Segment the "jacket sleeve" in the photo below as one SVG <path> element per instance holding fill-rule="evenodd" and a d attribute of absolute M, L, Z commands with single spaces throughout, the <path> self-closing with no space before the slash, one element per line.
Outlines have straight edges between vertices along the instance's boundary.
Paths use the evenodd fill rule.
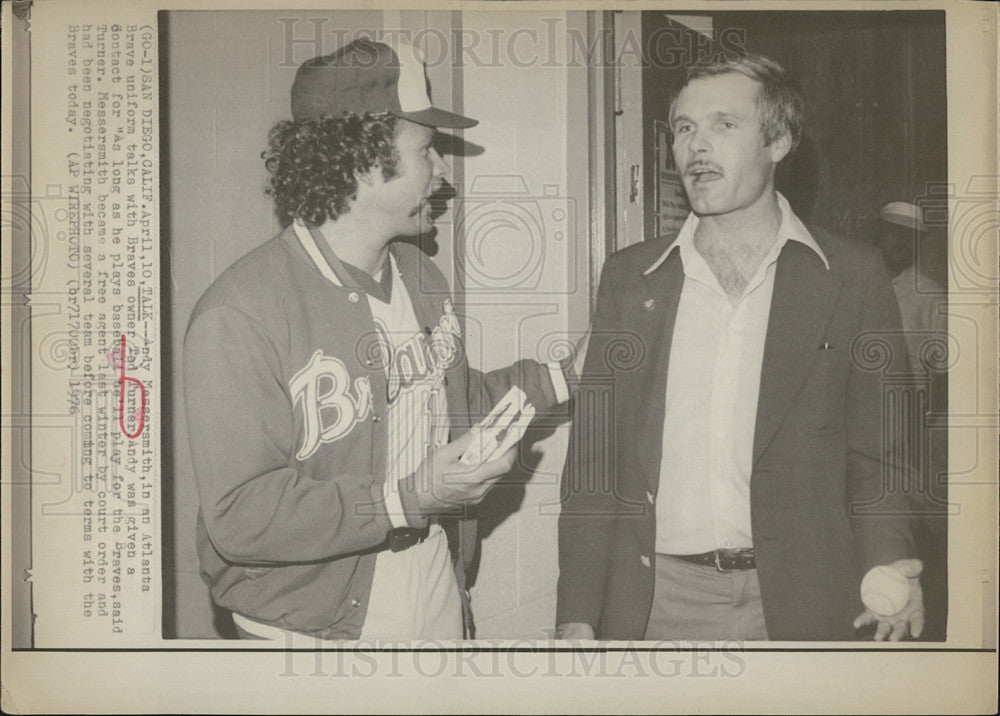
<path fill-rule="evenodd" d="M 898 306 L 888 275 L 876 256 L 866 284 L 861 334 L 855 347 L 847 394 L 847 487 L 851 524 L 863 570 L 916 555 L 911 531 L 914 491 L 917 485 L 909 452 L 918 436 L 908 435 L 913 424 L 905 412 L 913 405 L 913 384 L 910 380 L 907 353 Z M 864 356 L 866 341 L 872 352 Z"/>
<path fill-rule="evenodd" d="M 547 364 L 528 359 L 518 361 L 511 366 L 486 373 L 469 368 L 469 407 L 470 415 L 481 416 L 488 414 L 500 399 L 516 384 L 526 393 L 528 401 L 536 408 L 536 415 L 541 415 L 551 410 L 568 399 L 568 395 L 560 395 L 553 379 L 553 369 Z"/>
<path fill-rule="evenodd" d="M 557 592 L 557 625 L 573 622 L 587 623 L 599 632 L 608 568 L 608 556 L 616 510 L 614 456 L 615 417 L 609 392 L 615 390 L 616 376 L 609 360 L 620 324 L 610 285 L 612 257 L 603 270 L 582 374 L 574 388 L 571 404 L 572 421 L 567 456 L 561 482 L 561 511 L 558 528 L 559 574 Z"/>
<path fill-rule="evenodd" d="M 392 527 L 383 498 L 383 480 L 371 475 L 332 476 L 316 480 L 296 467 L 293 405 L 285 387 L 274 342 L 244 313 L 226 306 L 216 306 L 196 315 L 186 335 L 184 354 L 184 389 L 190 448 L 204 522 L 215 549 L 225 560 L 236 563 L 267 564 L 298 563 L 325 560 L 380 544 Z"/>

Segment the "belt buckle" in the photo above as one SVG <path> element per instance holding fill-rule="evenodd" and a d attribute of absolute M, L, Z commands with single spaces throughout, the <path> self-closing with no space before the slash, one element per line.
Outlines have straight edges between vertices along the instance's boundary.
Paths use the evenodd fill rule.
<path fill-rule="evenodd" d="M 730 568 L 723 567 L 721 560 L 721 556 L 724 552 L 729 556 L 738 554 L 738 550 L 728 550 L 718 549 L 714 551 L 714 559 L 717 570 L 724 573 L 736 571 L 740 571 L 735 559 L 733 561 L 734 566 Z"/>
<path fill-rule="evenodd" d="M 389 547 L 391 552 L 400 552 L 418 543 L 419 539 L 414 533 L 408 530 L 404 530 L 390 535 L 389 540 Z"/>
<path fill-rule="evenodd" d="M 423 542 L 426 537 L 426 531 L 412 528 L 399 528 L 390 532 L 388 539 L 388 545 L 391 552 L 400 552 Z"/>
<path fill-rule="evenodd" d="M 748 553 L 752 552 L 752 548 L 733 548 L 731 549 L 718 549 L 714 551 L 714 559 L 717 570 L 721 572 L 728 572 L 741 571 L 753 568 L 746 563 L 753 557 L 748 557 Z M 723 554 L 727 557 L 732 567 L 728 568 L 724 567 L 722 563 L 722 557 Z"/>

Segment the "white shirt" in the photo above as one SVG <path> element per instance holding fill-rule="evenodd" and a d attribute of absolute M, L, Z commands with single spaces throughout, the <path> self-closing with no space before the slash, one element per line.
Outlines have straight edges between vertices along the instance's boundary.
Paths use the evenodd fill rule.
<path fill-rule="evenodd" d="M 449 423 L 444 384 L 445 365 L 438 364 L 429 345 L 430 340 L 417 321 L 411 302 L 394 258 L 390 255 L 388 270 L 393 271 L 393 289 L 387 303 L 369 295 L 368 300 L 380 338 L 380 344 L 387 383 L 387 453 L 384 493 L 390 518 L 395 527 L 407 527 L 397 488 L 398 481 L 416 471 L 427 455 L 448 442 Z"/>
<path fill-rule="evenodd" d="M 720 548 L 751 547 L 750 483 L 760 377 L 777 259 L 787 240 L 799 241 L 814 250 L 829 269 L 825 255 L 781 194 L 777 194 L 782 216 L 777 239 L 735 305 L 693 243 L 699 217 L 690 213 L 674 242 L 646 272 L 654 271 L 674 249 L 679 250 L 685 276 L 677 310 L 670 352 L 657 508 L 656 552 L 667 554 L 697 554 Z"/>

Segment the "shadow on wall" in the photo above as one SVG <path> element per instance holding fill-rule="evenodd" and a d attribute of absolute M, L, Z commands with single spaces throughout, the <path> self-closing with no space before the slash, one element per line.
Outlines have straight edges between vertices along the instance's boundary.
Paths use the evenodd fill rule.
<path fill-rule="evenodd" d="M 532 478 L 544 454 L 539 450 L 532 449 L 534 445 L 554 435 L 559 425 L 569 419 L 569 415 L 561 416 L 557 414 L 541 420 L 527 431 L 518 446 L 518 456 L 512 471 L 501 479 L 490 491 L 476 509 L 480 541 L 487 539 L 500 525 L 519 511 L 526 497 L 527 485 Z M 482 552 L 480 548 L 470 569 L 468 587 L 475 586 Z"/>

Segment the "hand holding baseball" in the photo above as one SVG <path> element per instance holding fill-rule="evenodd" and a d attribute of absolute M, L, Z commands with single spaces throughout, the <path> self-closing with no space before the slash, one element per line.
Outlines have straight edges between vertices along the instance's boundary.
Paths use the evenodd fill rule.
<path fill-rule="evenodd" d="M 874 641 L 883 641 L 888 636 L 890 641 L 900 641 L 908 632 L 915 638 L 919 637 L 923 630 L 925 618 L 923 600 L 919 579 L 923 566 L 921 561 L 916 559 L 903 559 L 886 566 L 876 566 L 866 574 L 861 586 L 861 597 L 867 609 L 854 620 L 854 629 L 873 623 L 877 624 Z"/>

